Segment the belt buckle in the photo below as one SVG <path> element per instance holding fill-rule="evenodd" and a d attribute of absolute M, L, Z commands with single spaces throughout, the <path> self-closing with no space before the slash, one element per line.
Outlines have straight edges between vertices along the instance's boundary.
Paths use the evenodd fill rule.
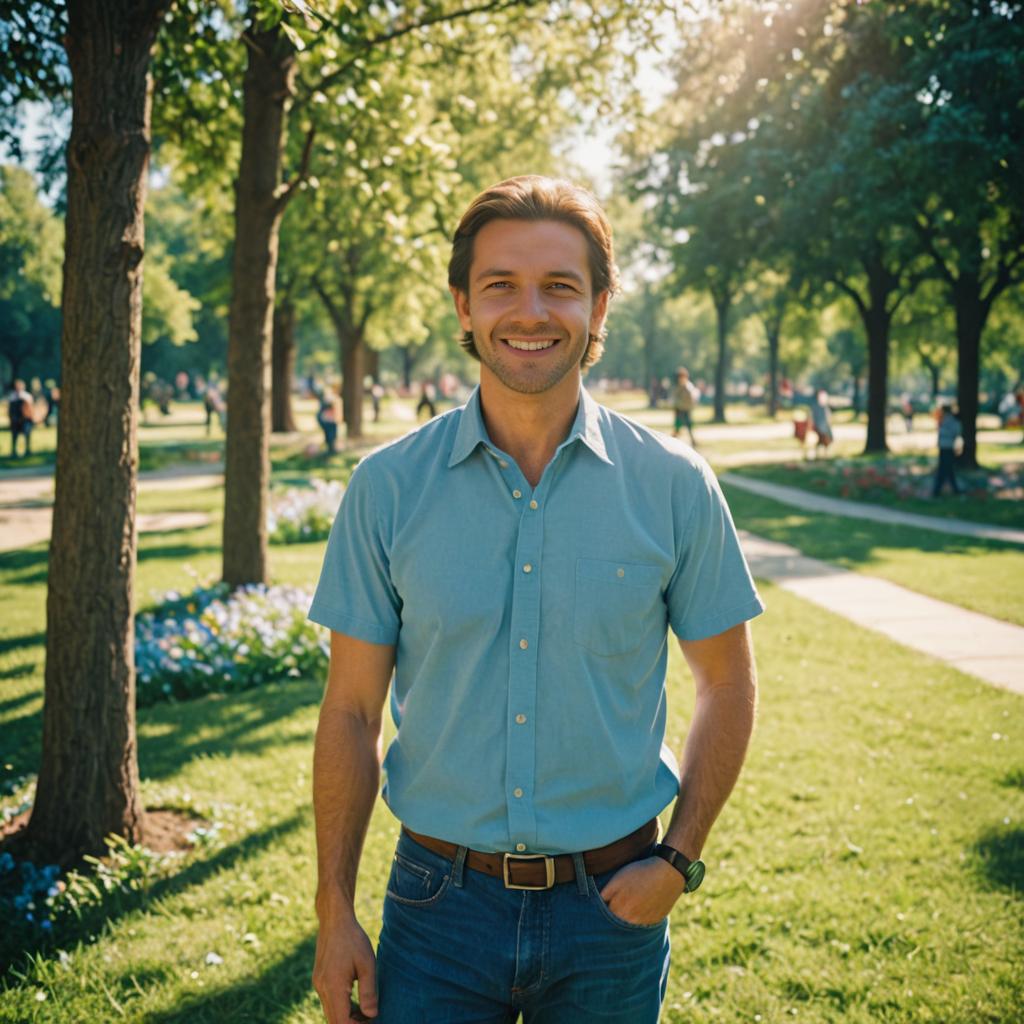
<path fill-rule="evenodd" d="M 555 864 L 553 856 L 540 854 L 532 855 L 521 855 L 504 853 L 502 864 L 505 889 L 531 891 L 540 891 L 551 889 L 555 883 Z M 516 884 L 511 881 L 509 871 L 510 858 L 517 861 L 530 861 L 543 860 L 545 865 L 546 879 L 546 885 L 526 885 Z"/>

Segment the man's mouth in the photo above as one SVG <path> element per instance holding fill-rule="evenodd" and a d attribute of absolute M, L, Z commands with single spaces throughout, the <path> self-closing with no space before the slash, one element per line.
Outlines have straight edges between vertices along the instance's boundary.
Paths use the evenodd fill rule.
<path fill-rule="evenodd" d="M 518 351 L 534 352 L 545 350 L 552 347 L 557 343 L 558 339 L 551 338 L 526 340 L 528 339 L 502 338 L 501 340 L 510 347 Z"/>

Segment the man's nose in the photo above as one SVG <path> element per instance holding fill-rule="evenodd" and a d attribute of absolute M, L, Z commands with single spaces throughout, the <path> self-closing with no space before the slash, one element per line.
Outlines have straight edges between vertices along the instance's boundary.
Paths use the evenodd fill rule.
<path fill-rule="evenodd" d="M 520 291 L 514 314 L 515 320 L 527 323 L 542 323 L 550 319 L 542 288 L 524 287 Z"/>

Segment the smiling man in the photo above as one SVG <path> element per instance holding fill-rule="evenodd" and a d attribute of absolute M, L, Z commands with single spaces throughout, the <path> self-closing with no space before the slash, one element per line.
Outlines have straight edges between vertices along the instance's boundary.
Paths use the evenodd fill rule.
<path fill-rule="evenodd" d="M 698 888 L 705 872 L 700 853 L 741 769 L 754 720 L 756 679 L 747 621 L 761 610 L 727 507 L 709 468 L 691 449 L 599 406 L 582 387 L 582 371 L 601 358 L 608 303 L 617 283 L 610 226 L 592 194 L 567 182 L 529 175 L 504 181 L 477 196 L 456 230 L 448 276 L 467 351 L 480 361 L 480 385 L 466 404 L 366 458 L 354 473 L 330 538 L 310 617 L 331 629 L 331 662 L 315 747 L 314 798 L 317 825 L 319 934 L 313 980 L 331 1024 L 377 1017 L 385 1024 L 505 1024 L 655 1024 L 669 970 L 668 915 L 681 896 Z M 384 760 L 384 799 L 402 826 L 391 867 L 377 956 L 355 913 L 355 878 L 379 782 L 381 724 L 388 691 L 396 733 Z M 698 695 L 681 763 L 664 744 L 668 630 L 680 640 Z M 661 843 L 657 815 L 676 800 Z M 361 1011 L 349 998 L 357 981 Z"/>

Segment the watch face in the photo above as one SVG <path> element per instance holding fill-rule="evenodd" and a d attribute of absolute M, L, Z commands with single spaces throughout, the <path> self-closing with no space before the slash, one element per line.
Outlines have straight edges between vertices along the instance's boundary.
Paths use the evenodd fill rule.
<path fill-rule="evenodd" d="M 685 873 L 687 885 L 687 891 L 691 892 L 697 889 L 703 881 L 705 874 L 705 867 L 704 862 L 700 860 L 696 860 L 690 864 Z"/>

